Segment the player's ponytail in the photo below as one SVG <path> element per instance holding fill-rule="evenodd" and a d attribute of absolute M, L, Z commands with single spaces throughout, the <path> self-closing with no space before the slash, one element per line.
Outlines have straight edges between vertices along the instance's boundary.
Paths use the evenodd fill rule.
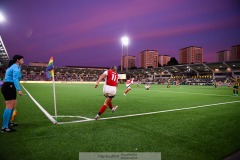
<path fill-rule="evenodd" d="M 12 59 L 9 61 L 8 68 L 12 66 L 14 63 Z"/>
<path fill-rule="evenodd" d="M 21 56 L 22 55 L 14 55 L 14 57 L 9 61 L 8 68 L 12 66 L 13 64 L 17 62 L 17 60 L 19 60 L 25 57 Z"/>
<path fill-rule="evenodd" d="M 117 67 L 115 66 L 114 66 L 110 68 L 111 70 L 116 71 L 117 71 Z"/>

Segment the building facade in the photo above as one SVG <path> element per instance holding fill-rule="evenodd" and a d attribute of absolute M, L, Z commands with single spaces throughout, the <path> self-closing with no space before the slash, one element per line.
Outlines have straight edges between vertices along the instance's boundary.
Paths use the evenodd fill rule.
<path fill-rule="evenodd" d="M 133 56 L 126 55 L 122 57 L 123 68 L 125 68 L 126 70 L 126 68 L 130 69 L 132 67 L 136 67 L 136 58 L 137 57 Z"/>
<path fill-rule="evenodd" d="M 203 51 L 202 47 L 190 46 L 189 47 L 183 48 L 179 50 L 179 63 L 182 64 L 190 64 L 199 63 L 203 63 Z"/>
<path fill-rule="evenodd" d="M 223 50 L 218 52 L 217 53 L 217 62 L 230 61 L 230 57 L 231 59 L 230 55 L 230 51 L 228 50 Z"/>
<path fill-rule="evenodd" d="M 172 56 L 166 55 L 159 55 L 158 58 L 158 62 L 161 66 L 168 65 L 166 64 L 170 61 L 171 57 Z"/>
<path fill-rule="evenodd" d="M 140 63 L 140 67 L 145 68 L 151 67 L 156 68 L 158 67 L 158 51 L 154 50 L 145 50 L 141 52 L 140 51 L 139 59 Z"/>
<path fill-rule="evenodd" d="M 236 61 L 234 60 L 239 61 L 240 59 L 240 45 L 234 45 L 236 46 L 232 46 L 231 49 L 231 60 Z"/>

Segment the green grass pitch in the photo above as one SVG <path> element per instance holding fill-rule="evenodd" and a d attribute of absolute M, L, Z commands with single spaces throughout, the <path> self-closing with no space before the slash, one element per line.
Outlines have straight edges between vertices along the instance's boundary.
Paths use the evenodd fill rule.
<path fill-rule="evenodd" d="M 43 113 L 30 98 L 25 91 L 23 96 L 18 98 L 18 114 L 15 121 L 20 125 L 15 127 L 17 131 L 13 133 L 0 133 L 0 160 L 10 159 L 19 160 L 38 160 L 49 159 L 66 160 L 79 159 L 79 152 L 161 152 L 161 156 L 163 160 L 217 160 L 223 159 L 234 153 L 240 149 L 240 97 L 232 96 L 232 88 L 228 88 L 224 86 L 216 89 L 211 86 L 181 86 L 181 89 L 174 86 L 166 89 L 166 85 L 151 85 L 150 90 L 145 90 L 143 84 L 139 87 L 133 85 L 131 90 L 125 97 L 123 94 L 125 90 L 125 85 L 118 85 L 117 94 L 113 100 L 113 105 L 120 106 L 114 114 L 108 108 L 98 121 L 92 120 L 83 122 L 84 118 L 78 117 L 80 116 L 93 119 L 99 110 L 105 99 L 102 93 L 102 84 L 98 88 L 94 88 L 94 84 L 56 84 L 56 91 L 58 122 L 63 124 L 54 125 Z M 34 98 L 49 114 L 54 115 L 53 91 L 52 84 L 24 84 L 23 85 Z M 5 107 L 3 96 L 0 96 L 1 116 Z M 60 117 L 62 116 L 74 116 L 72 117 Z M 154 114 L 143 114 L 154 112 Z M 2 117 L 0 122 L 2 125 Z M 81 121 L 76 123 L 73 121 Z"/>

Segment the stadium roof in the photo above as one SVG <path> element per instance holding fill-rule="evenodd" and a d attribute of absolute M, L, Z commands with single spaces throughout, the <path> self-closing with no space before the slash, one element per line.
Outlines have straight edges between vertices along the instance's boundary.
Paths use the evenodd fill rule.
<path fill-rule="evenodd" d="M 213 63 L 193 64 L 176 65 L 172 66 L 165 66 L 157 68 L 137 69 L 119 72 L 124 74 L 125 73 L 133 76 L 136 75 L 148 75 L 164 73 L 177 74 L 194 74 L 198 75 L 205 74 L 211 74 L 214 72 L 216 73 L 236 71 L 240 72 L 240 61 L 230 61 L 226 62 L 217 62 Z M 106 68 L 83 68 L 63 67 L 55 67 L 55 73 L 59 73 L 63 74 L 67 73 L 74 74 L 72 73 L 81 74 L 94 74 L 99 75 L 103 73 Z M 22 70 L 28 73 L 33 72 L 38 72 L 36 73 L 45 72 L 46 68 L 47 67 L 35 66 L 22 66 Z"/>
<path fill-rule="evenodd" d="M 124 73 L 126 73 L 131 75 L 148 74 L 158 74 L 163 72 L 165 73 L 167 72 L 173 74 L 187 74 L 192 73 L 197 75 L 200 74 L 212 74 L 214 71 L 214 73 L 223 72 L 240 71 L 240 61 L 228 61 L 226 62 L 218 62 L 212 63 L 194 64 L 188 64 L 169 66 L 165 66 L 157 68 L 140 69 L 130 70 Z"/>
<path fill-rule="evenodd" d="M 9 57 L 3 42 L 1 36 L 0 37 L 0 68 L 4 68 L 8 66 L 9 61 Z"/>

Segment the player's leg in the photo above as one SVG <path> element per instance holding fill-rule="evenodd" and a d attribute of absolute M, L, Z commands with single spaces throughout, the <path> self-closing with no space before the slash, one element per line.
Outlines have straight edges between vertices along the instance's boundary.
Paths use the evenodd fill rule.
<path fill-rule="evenodd" d="M 123 95 L 127 95 L 126 94 L 129 90 L 130 85 L 126 85 L 126 89 Z"/>
<path fill-rule="evenodd" d="M 17 126 L 17 124 L 11 123 L 12 116 L 14 112 L 17 105 L 17 95 L 15 87 L 14 90 L 13 88 L 11 92 L 12 94 L 12 103 L 11 101 L 12 105 L 11 115 L 9 121 L 9 126 Z M 14 120 L 14 117 L 13 118 Z"/>
<path fill-rule="evenodd" d="M 0 131 L 5 132 L 11 132 L 16 130 L 9 128 L 9 121 L 11 117 L 11 113 L 13 106 L 12 102 L 11 100 L 7 100 L 6 102 L 5 100 L 6 107 L 3 114 L 3 123 L 2 130 Z"/>
<path fill-rule="evenodd" d="M 106 98 L 104 103 L 101 107 L 98 113 L 95 117 L 96 120 L 99 119 L 100 115 L 105 111 L 107 107 L 107 103 L 106 103 L 108 98 Z"/>
<path fill-rule="evenodd" d="M 131 89 L 129 87 L 125 92 L 126 95 Z"/>
<path fill-rule="evenodd" d="M 104 102 L 104 103 L 100 109 L 99 114 L 100 115 L 105 111 L 109 103 L 110 99 L 106 94 L 106 98 Z"/>
<path fill-rule="evenodd" d="M 233 95 L 237 94 L 235 92 L 235 85 L 233 88 Z"/>
<path fill-rule="evenodd" d="M 108 106 L 111 110 L 113 108 L 112 103 L 112 98 L 108 103 Z"/>
<path fill-rule="evenodd" d="M 108 105 L 111 110 L 113 111 L 111 112 L 115 112 L 115 110 L 119 107 L 117 106 L 113 106 L 112 103 L 112 98 L 113 98 L 112 96 L 111 100 L 110 100 Z"/>
<path fill-rule="evenodd" d="M 100 115 L 106 110 L 107 106 L 111 105 L 112 107 L 112 98 L 108 97 L 106 97 L 106 99 L 104 103 L 100 109 L 98 113 L 95 117 L 96 120 L 99 119 Z M 112 112 L 114 112 L 117 108 L 119 106 L 116 106 L 111 108 Z"/>
<path fill-rule="evenodd" d="M 131 89 L 131 87 L 129 86 L 128 85 L 127 89 L 124 94 L 125 96 Z"/>
<path fill-rule="evenodd" d="M 104 95 L 106 98 L 103 105 L 102 106 L 99 111 L 95 118 L 96 120 L 99 119 L 100 116 L 106 109 L 108 105 L 109 107 L 112 111 L 113 113 L 116 110 L 117 106 L 113 107 L 112 104 L 112 97 L 113 99 L 116 94 L 116 87 L 110 86 L 105 85 L 103 91 Z"/>
<path fill-rule="evenodd" d="M 6 108 L 5 109 L 3 113 L 3 123 L 2 127 L 1 132 L 11 132 L 16 130 L 12 129 L 8 126 L 11 115 L 11 113 L 13 106 L 14 105 L 12 100 L 15 99 L 16 99 L 16 92 L 15 88 L 11 87 L 12 84 L 6 83 L 4 83 L 1 88 L 1 91 L 4 97 L 5 101 Z"/>

